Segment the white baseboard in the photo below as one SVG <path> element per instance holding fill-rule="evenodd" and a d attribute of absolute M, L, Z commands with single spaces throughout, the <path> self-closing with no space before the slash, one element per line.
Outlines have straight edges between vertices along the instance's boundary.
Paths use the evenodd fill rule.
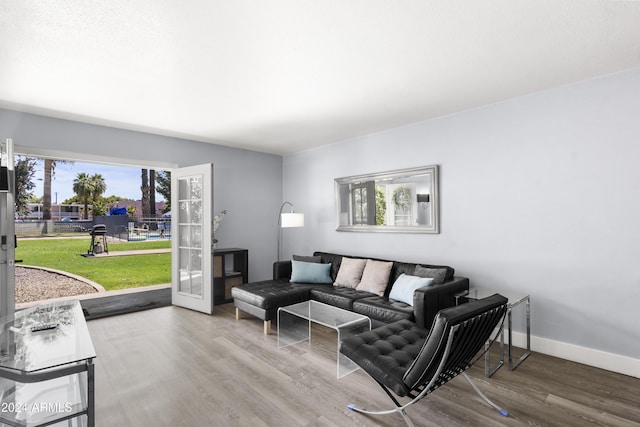
<path fill-rule="evenodd" d="M 531 335 L 531 349 L 533 351 L 591 366 L 639 378 L 640 378 L 640 359 L 636 359 L 611 353 L 552 340 L 538 337 Z M 526 333 L 512 332 L 514 346 L 524 348 L 526 347 Z M 505 342 L 508 340 L 507 335 L 505 332 Z"/>

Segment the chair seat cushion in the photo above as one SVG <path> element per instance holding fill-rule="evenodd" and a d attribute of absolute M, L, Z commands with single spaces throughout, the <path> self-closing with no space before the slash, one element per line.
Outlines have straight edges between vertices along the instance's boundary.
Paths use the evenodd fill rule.
<path fill-rule="evenodd" d="M 416 326 L 413 322 L 406 320 L 401 320 L 351 337 L 344 338 L 340 346 L 340 352 L 362 367 L 374 378 L 384 384 L 399 396 L 405 396 L 411 391 L 402 380 L 407 370 L 411 365 L 421 349 L 430 331 Z"/>
<path fill-rule="evenodd" d="M 353 302 L 352 311 L 387 324 L 395 322 L 399 320 L 407 320 L 414 321 L 414 312 L 412 306 L 403 302 L 390 299 L 378 296 L 372 296 L 359 299 Z"/>
<path fill-rule="evenodd" d="M 233 298 L 254 306 L 267 310 L 289 305 L 304 301 L 309 300 L 312 285 L 304 285 L 286 282 L 270 281 L 265 281 L 255 282 L 232 287 L 231 291 Z"/>
<path fill-rule="evenodd" d="M 338 286 L 318 286 L 311 291 L 311 299 L 351 311 L 354 303 L 358 299 L 375 296 L 373 293 L 364 291 L 359 291 L 353 288 Z"/>

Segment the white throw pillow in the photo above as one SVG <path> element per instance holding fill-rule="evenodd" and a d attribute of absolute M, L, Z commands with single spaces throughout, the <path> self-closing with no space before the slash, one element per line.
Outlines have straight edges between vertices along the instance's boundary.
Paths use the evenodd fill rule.
<path fill-rule="evenodd" d="M 413 299 L 414 291 L 419 288 L 433 284 L 434 278 L 423 278 L 415 276 L 410 276 L 402 273 L 394 283 L 390 293 L 389 298 L 397 301 L 401 301 L 413 306 Z"/>
<path fill-rule="evenodd" d="M 357 290 L 372 292 L 380 296 L 383 296 L 387 286 L 393 262 L 377 261 L 369 259 L 366 263 L 361 280 L 357 287 Z"/>
<path fill-rule="evenodd" d="M 360 282 L 366 263 L 366 259 L 358 259 L 343 257 L 341 263 L 334 285 L 335 286 L 340 286 L 352 288 L 356 288 Z"/>

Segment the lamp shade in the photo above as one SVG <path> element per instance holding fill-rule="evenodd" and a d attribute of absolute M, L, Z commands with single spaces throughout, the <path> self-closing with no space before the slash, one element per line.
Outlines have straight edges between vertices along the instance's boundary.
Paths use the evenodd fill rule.
<path fill-rule="evenodd" d="M 300 227 L 304 227 L 304 213 L 291 213 L 281 213 L 281 227 L 284 228 Z"/>

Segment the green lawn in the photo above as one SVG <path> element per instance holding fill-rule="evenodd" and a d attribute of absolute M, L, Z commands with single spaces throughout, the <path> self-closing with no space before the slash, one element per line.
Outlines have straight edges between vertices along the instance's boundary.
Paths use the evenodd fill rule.
<path fill-rule="evenodd" d="M 60 270 L 84 277 L 101 285 L 107 290 L 125 289 L 150 285 L 171 283 L 171 253 L 121 256 L 117 257 L 84 257 L 80 254 L 86 254 L 90 243 L 90 237 L 85 239 L 18 239 L 18 246 L 16 250 L 16 259 L 23 260 L 24 265 L 40 266 Z M 109 245 L 109 252 L 147 249 L 170 248 L 172 244 L 168 239 L 148 242 L 113 243 Z"/>

